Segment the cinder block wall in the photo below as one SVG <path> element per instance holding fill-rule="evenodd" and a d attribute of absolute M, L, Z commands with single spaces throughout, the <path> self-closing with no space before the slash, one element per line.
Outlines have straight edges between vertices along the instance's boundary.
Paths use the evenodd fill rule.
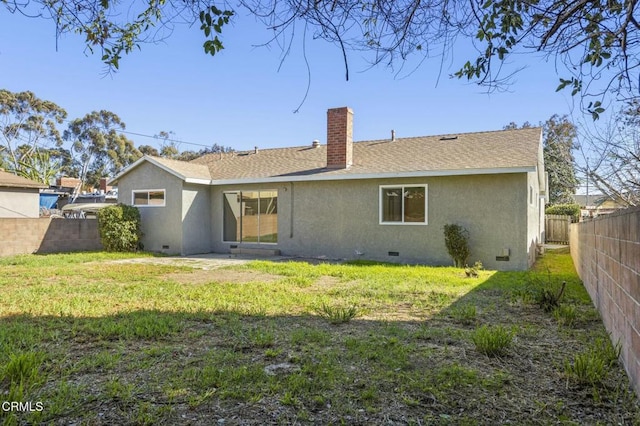
<path fill-rule="evenodd" d="M 640 395 L 640 208 L 633 208 L 586 222 L 571 224 L 570 247 L 575 266 L 594 304 L 600 312 L 605 326 L 614 344 L 619 341 L 622 346 L 622 360 L 637 395 Z"/>
<path fill-rule="evenodd" d="M 99 235 L 97 220 L 93 219 L 28 218 L 0 218 L 0 256 L 33 253 L 47 253 L 81 251 L 101 250 L 102 246 Z"/>

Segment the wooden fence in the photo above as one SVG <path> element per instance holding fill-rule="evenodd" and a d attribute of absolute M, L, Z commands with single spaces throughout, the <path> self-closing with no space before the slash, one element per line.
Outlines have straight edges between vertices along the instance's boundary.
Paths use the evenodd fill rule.
<path fill-rule="evenodd" d="M 564 244 L 569 244 L 569 230 L 572 217 L 568 215 L 545 215 L 545 242 L 550 242 Z"/>

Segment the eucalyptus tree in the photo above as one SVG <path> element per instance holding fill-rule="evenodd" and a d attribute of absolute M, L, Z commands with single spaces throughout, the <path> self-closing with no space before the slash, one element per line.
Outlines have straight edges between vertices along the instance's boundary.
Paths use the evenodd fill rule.
<path fill-rule="evenodd" d="M 83 187 L 87 184 L 94 186 L 98 184 L 100 178 L 115 175 L 125 167 L 135 161 L 143 155 L 122 132 L 126 127 L 124 122 L 114 113 L 104 110 L 91 112 L 80 119 L 76 119 L 70 122 L 68 128 L 64 133 L 64 139 L 71 144 L 71 149 L 79 166 L 79 176 Z"/>
<path fill-rule="evenodd" d="M 40 99 L 33 93 L 29 91 L 15 93 L 4 89 L 0 89 L 0 163 L 3 167 L 14 173 L 27 172 L 28 165 L 41 160 L 37 157 L 48 149 L 61 147 L 63 143 L 58 127 L 65 119 L 67 115 L 65 110 L 53 102 Z"/>

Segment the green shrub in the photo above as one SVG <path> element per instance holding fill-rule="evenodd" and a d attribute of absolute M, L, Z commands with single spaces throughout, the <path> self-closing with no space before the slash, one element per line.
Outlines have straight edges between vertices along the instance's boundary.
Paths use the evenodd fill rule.
<path fill-rule="evenodd" d="M 550 206 L 545 209 L 545 214 L 552 215 L 565 215 L 572 216 L 575 220 L 579 219 L 580 213 L 580 204 L 558 204 Z"/>
<path fill-rule="evenodd" d="M 455 266 L 461 268 L 465 267 L 466 261 L 470 254 L 470 251 L 468 245 L 468 231 L 462 226 L 455 224 L 445 224 L 444 228 L 445 244 L 449 255 L 453 258 Z"/>
<path fill-rule="evenodd" d="M 98 211 L 98 222 L 101 239 L 103 246 L 106 251 L 114 251 L 118 252 L 135 251 L 142 248 L 140 240 L 142 236 L 139 210 L 135 207 L 121 204 L 107 207 Z"/>
<path fill-rule="evenodd" d="M 477 351 L 491 357 L 505 355 L 512 343 L 513 337 L 513 332 L 502 326 L 487 327 L 486 325 L 476 329 L 472 335 L 472 340 L 475 345 Z"/>

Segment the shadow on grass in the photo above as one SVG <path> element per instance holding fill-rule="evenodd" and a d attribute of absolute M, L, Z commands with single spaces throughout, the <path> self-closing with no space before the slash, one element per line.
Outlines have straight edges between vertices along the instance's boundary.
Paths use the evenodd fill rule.
<path fill-rule="evenodd" d="M 621 367 L 612 368 L 606 382 L 593 387 L 570 384 L 563 372 L 566 361 L 589 349 L 592 341 L 607 336 L 597 317 L 588 317 L 590 305 L 584 301 L 579 280 L 565 267 L 553 262 L 539 265 L 537 274 L 482 271 L 480 279 L 468 278 L 462 283 L 480 282 L 458 299 L 429 293 L 426 300 L 406 292 L 390 302 L 395 312 L 362 312 L 356 318 L 336 326 L 315 313 L 296 315 L 268 315 L 259 311 L 226 309 L 170 312 L 158 310 L 136 310 L 98 317 L 16 315 L 0 318 L 0 393 L 2 402 L 42 402 L 42 410 L 0 410 L 2 424 L 75 423 L 102 424 L 263 424 L 267 423 L 430 424 L 571 423 L 632 423 L 640 421 L 640 409 Z M 549 268 L 553 281 L 568 281 L 567 302 L 579 304 L 585 318 L 575 326 L 565 328 L 525 297 L 533 277 L 545 277 Z M 492 358 L 477 350 L 473 337 L 479 327 L 498 325 L 512 332 L 513 339 L 506 352 Z M 427 300 L 430 306 L 415 306 Z"/>

